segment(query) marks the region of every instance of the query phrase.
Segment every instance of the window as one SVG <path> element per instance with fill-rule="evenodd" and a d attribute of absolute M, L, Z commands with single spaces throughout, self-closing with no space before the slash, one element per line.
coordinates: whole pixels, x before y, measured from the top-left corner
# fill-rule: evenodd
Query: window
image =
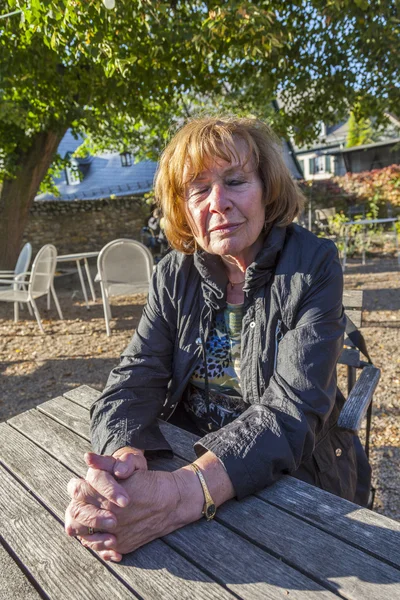
<path fill-rule="evenodd" d="M 331 156 L 327 155 L 325 156 L 326 164 L 326 172 L 332 173 L 331 172 Z"/>
<path fill-rule="evenodd" d="M 80 172 L 77 166 L 73 165 L 65 168 L 66 174 L 66 180 L 68 185 L 77 185 L 81 182 Z"/>
<path fill-rule="evenodd" d="M 130 167 L 132 164 L 132 156 L 130 152 L 124 152 L 120 154 L 121 162 L 121 166 L 124 167 Z"/>
<path fill-rule="evenodd" d="M 331 173 L 331 157 L 327 155 L 323 155 L 313 158 L 309 158 L 309 170 L 310 174 L 327 173 Z"/>
<path fill-rule="evenodd" d="M 302 173 L 303 177 L 305 176 L 305 163 L 304 159 L 299 159 L 301 160 L 298 160 Z"/>
<path fill-rule="evenodd" d="M 315 160 L 315 173 L 321 173 L 325 172 L 326 163 L 325 162 L 325 156 L 317 156 Z"/>

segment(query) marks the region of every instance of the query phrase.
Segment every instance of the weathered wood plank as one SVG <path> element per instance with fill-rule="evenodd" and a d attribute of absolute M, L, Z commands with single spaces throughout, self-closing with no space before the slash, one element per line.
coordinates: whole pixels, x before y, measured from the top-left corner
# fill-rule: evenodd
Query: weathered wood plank
<path fill-rule="evenodd" d="M 371 569 L 374 570 L 376 565 L 369 564 L 369 560 L 371 557 L 360 552 L 361 558 L 359 555 L 358 559 L 360 563 L 367 563 L 368 567 L 367 571 Z M 173 436 L 175 428 L 166 423 L 163 425 L 164 429 L 164 433 L 166 433 L 168 440 L 168 429 Z M 304 533 L 304 535 L 300 536 L 303 539 L 309 539 L 314 536 L 314 529 Z M 237 522 L 243 522 L 243 515 L 236 514 L 234 521 Z M 344 544 L 343 545 L 347 550 L 351 554 L 354 549 Z M 322 544 L 325 548 L 330 546 L 327 540 L 326 536 L 323 544 Z M 330 552 L 328 557 L 325 555 L 324 561 L 329 565 L 329 560 Z M 302 554 L 302 549 L 297 547 L 297 554 Z M 347 594 L 349 590 L 346 590 L 346 594 L 343 595 L 346 597 L 353 597 Z M 174 469 L 171 462 L 167 461 L 170 467 Z M 343 548 L 341 548 L 339 554 L 343 556 L 343 551 L 342 553 Z M 234 527 L 234 523 L 228 525 Z M 348 564 L 352 564 L 352 561 L 348 562 L 347 560 Z M 335 538 L 329 538 L 330 541 Z M 365 590 L 363 590 L 363 594 L 365 595 Z M 300 485 L 306 486 L 306 484 L 302 484 Z M 368 594 L 364 597 L 368 598 Z M 223 510 L 227 507 L 223 507 L 222 510 Z M 283 514 L 279 511 L 281 516 Z M 183 435 L 186 432 L 182 432 Z M 190 441 L 190 447 L 192 442 Z M 300 522 L 296 520 L 298 524 Z M 339 539 L 335 541 L 340 541 Z M 383 564 L 383 569 L 385 566 Z M 340 532 L 337 534 L 340 535 Z M 366 591 L 369 593 L 369 590 Z M 277 520 L 277 516 L 275 520 Z M 277 535 L 279 537 L 278 532 Z M 315 577 L 315 573 L 313 576 Z M 323 494 L 325 493 L 321 492 Z M 176 461 L 171 461 L 174 462 Z M 302 482 L 297 482 L 300 483 Z"/>
<path fill-rule="evenodd" d="M 174 545 L 182 554 L 192 543 L 194 551 L 186 556 L 203 568 L 203 556 L 212 556 L 218 558 L 218 554 L 226 548 L 234 546 L 237 558 L 230 560 L 225 567 L 217 564 L 213 567 L 208 565 L 206 570 L 220 581 L 223 574 L 228 588 L 241 596 L 250 600 L 258 598 L 286 598 L 286 590 L 277 591 L 275 586 L 280 585 L 291 589 L 293 598 L 307 600 L 315 596 L 317 591 L 320 598 L 334 597 L 322 588 L 299 573 L 245 541 L 235 534 L 217 524 L 213 526 L 219 530 L 218 538 L 213 534 L 210 539 L 210 528 L 204 520 L 197 524 L 196 532 L 203 531 L 192 539 L 191 529 L 185 535 L 182 529 Z M 0 429 L 4 446 L 3 454 L 5 462 L 44 502 L 48 503 L 55 513 L 62 519 L 68 498 L 65 494 L 66 484 L 71 475 L 68 470 L 12 428 L 5 425 Z M 125 559 L 133 566 L 137 560 L 148 569 L 149 549 L 147 549 L 145 563 L 140 550 Z M 253 566 L 248 571 L 248 563 L 243 564 L 242 555 L 248 557 Z M 245 570 L 250 574 L 246 577 L 253 577 L 255 582 L 246 578 L 241 582 L 240 572 L 244 577 Z M 262 568 L 263 581 L 258 581 L 257 570 Z M 199 554 L 199 535 L 201 536 L 203 545 Z M 64 475 L 61 479 L 54 476 L 55 471 Z M 175 582 L 175 598 L 180 598 Z M 187 575 L 187 570 L 180 570 L 180 576 Z M 170 467 L 172 461 L 165 461 L 164 466 Z M 174 569 L 178 569 L 176 556 Z M 36 465 L 34 470 L 30 468 L 33 463 Z M 231 580 L 236 582 L 231 586 Z M 167 551 L 163 551 L 164 558 Z M 166 564 L 170 565 L 170 558 Z M 156 554 L 160 554 L 160 548 Z"/>
<path fill-rule="evenodd" d="M 100 396 L 100 392 L 91 387 L 86 385 L 83 385 L 68 391 L 63 394 L 63 396 L 85 408 L 89 409 L 94 401 Z"/>
<path fill-rule="evenodd" d="M 343 290 L 343 306 L 347 309 L 362 309 L 363 303 L 363 290 Z"/>
<path fill-rule="evenodd" d="M 69 470 L 56 459 L 39 447 L 32 441 L 6 423 L 1 423 L 0 428 L 0 434 L 2 441 L 0 458 L 3 464 L 28 488 L 62 520 L 63 520 L 66 507 L 71 500 L 67 492 L 67 483 L 74 475 L 73 471 Z"/>
<path fill-rule="evenodd" d="M 355 367 L 360 367 L 360 351 L 350 348 L 344 348 L 337 363 Z"/>
<path fill-rule="evenodd" d="M 110 564 L 110 569 L 116 573 L 143 597 L 149 600 L 180 599 L 215 600 L 220 599 L 229 600 L 232 596 L 201 571 L 160 540 L 156 540 L 145 547 L 125 557 L 122 564 Z M 18 432 L 6 424 L 0 424 L 0 432 L 2 443 L 2 461 L 28 488 L 62 520 L 69 500 L 66 488 L 72 473 L 48 454 Z"/>
<path fill-rule="evenodd" d="M 261 598 L 286 598 L 286 591 L 277 591 L 275 586 L 280 585 L 292 590 L 292 597 L 301 600 L 307 600 L 317 594 L 322 598 L 331 598 L 331 593 L 275 558 L 252 546 L 233 533 L 219 525 L 218 548 L 235 547 L 235 557 L 230 559 L 227 566 L 216 565 L 212 568 L 207 568 L 207 572 L 218 580 L 226 583 L 227 587 L 242 597 L 251 600 Z M 10 427 L 4 424 L 0 428 L 4 448 L 3 453 L 5 465 L 16 473 L 27 486 L 62 519 L 68 500 L 65 487 L 72 474 L 60 463 L 51 464 L 54 459 Z M 209 524 L 202 520 L 197 526 L 204 529 L 202 536 L 204 546 L 199 550 L 198 545 L 198 537 L 191 541 L 191 529 L 186 534 L 182 530 L 172 546 L 202 569 L 204 556 L 213 556 L 216 549 L 214 535 L 209 540 Z M 252 582 L 245 579 L 241 589 L 238 574 L 247 569 L 242 560 L 243 554 L 251 556 L 255 567 L 262 568 L 263 578 L 260 583 L 257 578 Z M 169 470 L 178 468 L 186 463 L 181 459 L 154 461 L 154 467 Z M 145 563 L 141 555 L 137 556 L 141 549 L 135 553 L 126 557 L 123 563 L 145 565 L 149 558 L 147 553 Z M 172 565 L 178 574 L 178 558 L 169 556 L 164 564 Z M 76 463 L 78 458 L 74 450 L 67 456 Z M 194 554 L 186 554 L 185 550 L 193 543 Z M 179 575 L 187 577 L 187 569 L 182 567 Z M 165 555 L 167 551 L 158 549 L 156 555 Z M 175 598 L 181 598 L 175 585 Z M 135 590 L 143 596 L 143 591 L 136 586 Z M 65 451 L 59 454 L 65 461 Z M 230 579 L 236 583 L 231 588 Z M 151 581 L 147 581 L 149 587 L 153 585 Z M 118 564 L 112 567 L 118 570 Z M 35 469 L 30 468 L 34 462 Z M 188 537 L 185 543 L 180 543 Z M 256 577 L 256 570 L 252 573 Z"/>
<path fill-rule="evenodd" d="M 390 519 L 312 486 L 290 477 L 283 477 L 280 481 L 258 493 L 258 497 L 279 507 L 283 508 L 317 526 L 343 539 L 400 568 L 400 523 Z"/>
<path fill-rule="evenodd" d="M 267 489 L 260 493 L 260 497 L 273 499 L 274 504 L 290 510 L 310 523 L 314 523 L 326 531 L 335 534 L 343 540 L 354 544 L 366 551 L 391 562 L 396 555 L 400 561 L 399 554 L 395 549 L 398 543 L 397 535 L 392 532 L 390 525 L 394 523 L 389 519 L 385 525 L 380 525 L 382 517 L 370 511 L 362 511 L 369 524 L 372 518 L 376 536 L 372 537 L 370 529 L 363 526 L 363 520 L 359 523 L 352 519 L 345 518 L 341 511 L 347 510 L 350 504 L 352 514 L 358 507 L 323 491 L 308 485 L 293 478 L 284 478 L 278 484 Z M 194 435 L 179 429 L 179 447 L 175 448 L 175 452 L 190 462 L 194 457 L 192 447 Z M 177 428 L 167 423 L 161 422 L 162 431 L 170 443 L 174 446 Z M 149 468 L 161 468 L 168 470 L 180 467 L 182 463 L 166 461 L 164 465 L 159 462 Z M 317 511 L 317 506 L 321 507 L 321 511 L 326 511 L 325 517 Z M 292 493 L 292 488 L 295 492 L 293 497 L 297 500 L 291 503 Z M 338 525 L 335 524 L 334 514 L 338 516 Z M 334 511 L 329 509 L 333 501 Z M 308 505 L 311 510 L 306 510 Z M 302 503 L 301 497 L 305 499 Z"/>
<path fill-rule="evenodd" d="M 346 309 L 345 311 L 346 315 L 350 318 L 357 327 L 360 328 L 362 323 L 362 315 L 361 311 L 352 309 Z"/>
<path fill-rule="evenodd" d="M 79 397 L 83 401 L 81 406 L 63 397 L 58 397 L 49 401 L 45 402 L 36 408 L 40 411 L 54 419 L 61 424 L 77 433 L 86 439 L 90 441 L 89 422 L 89 411 L 82 405 L 87 404 L 84 399 L 90 388 L 87 386 L 80 386 L 86 388 Z M 163 432 L 166 426 L 170 432 L 171 445 L 174 452 L 177 456 L 186 457 L 191 461 L 195 460 L 196 456 L 192 446 L 199 437 L 194 434 L 185 431 L 164 421 L 159 420 L 160 429 Z"/>
<path fill-rule="evenodd" d="M 236 534 L 228 530 L 216 521 L 207 523 L 202 520 L 170 534 L 164 538 L 170 545 L 184 555 L 199 563 L 210 573 L 240 597 L 249 600 L 268 599 L 272 600 L 292 598 L 309 600 L 320 598 L 333 600 L 336 596 L 302 574 L 281 561 L 266 553 Z"/>
<path fill-rule="evenodd" d="M 341 411 L 338 421 L 338 426 L 356 433 L 361 427 L 362 422 L 365 416 L 380 378 L 380 370 L 372 365 L 364 367 Z"/>
<path fill-rule="evenodd" d="M 124 600 L 132 600 L 132 593 L 119 581 L 111 573 L 105 566 L 73 539 L 65 535 L 62 525 L 35 500 L 4 468 L 0 467 L 0 510 L 2 517 L 2 533 L 6 542 L 19 558 L 47 596 L 53 600 L 75 599 L 96 600 L 106 597 Z"/>
<path fill-rule="evenodd" d="M 30 582 L 16 563 L 3 546 L 0 545 L 0 600 L 10 600 L 11 597 L 14 600 L 41 600 L 41 597 L 34 587 Z"/>
<path fill-rule="evenodd" d="M 49 417 L 34 409 L 20 414 L 9 420 L 8 423 L 50 454 L 69 467 L 80 476 L 84 477 L 87 471 L 87 467 L 84 460 L 84 453 L 90 450 L 89 443 Z"/>
<path fill-rule="evenodd" d="M 280 481 L 257 494 L 261 498 L 287 510 L 326 531 L 335 535 L 344 541 L 354 544 L 365 551 L 396 565 L 400 565 L 399 538 L 400 524 L 371 511 L 361 508 L 357 505 L 342 499 L 322 490 L 291 477 L 283 477 Z M 167 422 L 163 432 L 169 443 L 174 431 Z M 371 535 L 371 527 L 364 527 L 364 522 L 373 527 L 374 536 Z M 183 430 L 182 435 L 186 434 Z M 356 515 L 353 519 L 352 515 Z"/>
<path fill-rule="evenodd" d="M 254 497 L 249 497 L 241 502 L 240 518 L 233 503 L 227 503 L 220 507 L 218 514 L 218 521 L 232 528 L 232 530 L 250 539 L 264 549 L 282 558 L 297 569 L 324 584 L 333 591 L 338 591 L 342 597 L 351 600 L 385 600 L 389 597 L 393 600 L 400 600 L 400 571 L 362 551 L 308 524 L 304 521 L 283 512 L 278 508 L 274 511 L 266 511 L 262 501 Z"/>
<path fill-rule="evenodd" d="M 158 423 L 163 434 L 168 433 L 169 442 L 174 453 L 179 456 L 190 462 L 194 461 L 197 457 L 193 448 L 194 444 L 200 437 L 196 435 L 186 431 L 159 419 Z"/>
<path fill-rule="evenodd" d="M 69 429 L 80 435 L 86 439 L 90 439 L 89 422 L 88 413 L 87 409 L 80 406 L 64 397 L 60 396 L 43 403 L 37 406 L 37 409 L 41 412 L 49 416 Z"/>

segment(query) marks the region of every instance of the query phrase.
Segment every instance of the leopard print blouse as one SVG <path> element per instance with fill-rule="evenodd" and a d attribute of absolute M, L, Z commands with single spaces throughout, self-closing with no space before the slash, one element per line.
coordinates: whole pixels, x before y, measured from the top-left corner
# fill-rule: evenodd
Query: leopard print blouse
<path fill-rule="evenodd" d="M 209 412 L 207 416 L 204 388 L 205 370 L 203 360 L 196 368 L 192 375 L 190 382 L 190 391 L 184 404 L 187 413 L 201 431 L 206 433 L 217 430 L 238 417 L 247 407 L 243 400 L 240 385 L 240 366 L 241 332 L 243 313 L 243 305 L 228 304 L 226 308 L 217 313 L 206 343 L 206 356 L 209 391 Z"/>

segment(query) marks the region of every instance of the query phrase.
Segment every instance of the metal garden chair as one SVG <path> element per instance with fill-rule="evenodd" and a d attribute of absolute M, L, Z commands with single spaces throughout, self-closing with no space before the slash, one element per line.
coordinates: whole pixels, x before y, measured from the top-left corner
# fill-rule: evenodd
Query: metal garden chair
<path fill-rule="evenodd" d="M 36 303 L 37 298 L 46 295 L 51 291 L 60 319 L 63 319 L 63 317 L 53 283 L 56 265 L 57 251 L 53 245 L 48 244 L 42 247 L 39 251 L 36 256 L 30 273 L 26 272 L 21 273 L 13 279 L 0 279 L 0 285 L 12 282 L 13 286 L 3 289 L 0 288 L 0 301 L 10 302 L 14 302 L 14 321 L 18 322 L 18 303 L 25 303 L 32 308 L 41 332 L 45 334 L 41 321 L 39 312 Z M 25 281 L 25 275 L 30 275 L 29 281 Z"/>
<path fill-rule="evenodd" d="M 0 290 L 5 290 L 5 286 L 9 289 L 25 289 L 24 285 L 25 275 L 28 270 L 32 254 L 32 247 L 30 243 L 26 243 L 23 247 L 20 253 L 14 270 L 0 270 L 0 279 L 7 280 L 7 284 L 3 282 L 0 286 Z M 18 304 L 14 304 L 14 312 L 17 316 L 15 320 L 18 320 Z M 29 304 L 28 306 L 30 314 L 33 313 Z"/>
<path fill-rule="evenodd" d="M 128 239 L 118 239 L 110 242 L 100 252 L 97 263 L 98 273 L 95 280 L 100 282 L 106 326 L 107 335 L 111 336 L 110 321 L 112 317 L 109 297 L 116 296 L 126 295 L 148 291 L 149 284 L 153 269 L 153 259 L 149 250 L 140 242 Z"/>

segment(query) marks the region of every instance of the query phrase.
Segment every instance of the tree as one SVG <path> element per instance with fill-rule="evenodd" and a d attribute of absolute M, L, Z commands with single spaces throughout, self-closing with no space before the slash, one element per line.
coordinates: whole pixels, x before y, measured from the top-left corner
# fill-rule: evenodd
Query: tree
<path fill-rule="evenodd" d="M 349 120 L 349 128 L 347 136 L 346 145 L 348 148 L 361 145 L 370 143 L 374 141 L 373 130 L 371 120 L 370 118 L 357 118 L 354 112 L 351 112 Z"/>
<path fill-rule="evenodd" d="M 10 268 L 15 262 L 31 204 L 50 167 L 57 159 L 57 147 L 67 128 L 87 134 L 90 142 L 121 149 L 132 148 L 143 156 L 154 155 L 163 145 L 171 127 L 187 114 L 187 108 L 209 101 L 218 106 L 263 116 L 270 113 L 270 101 L 279 96 L 282 108 L 270 116 L 271 123 L 281 135 L 292 132 L 300 143 L 310 141 L 315 135 L 320 121 L 329 122 L 343 117 L 356 101 L 367 114 L 381 114 L 396 107 L 398 96 L 397 40 L 399 24 L 395 0 L 284 0 L 246 1 L 231 0 L 208 2 L 197 0 L 115 0 L 115 8 L 108 11 L 100 0 L 0 0 L 0 16 L 19 9 L 22 14 L 0 19 L 0 180 L 2 184 L 0 199 L 0 268 Z"/>

